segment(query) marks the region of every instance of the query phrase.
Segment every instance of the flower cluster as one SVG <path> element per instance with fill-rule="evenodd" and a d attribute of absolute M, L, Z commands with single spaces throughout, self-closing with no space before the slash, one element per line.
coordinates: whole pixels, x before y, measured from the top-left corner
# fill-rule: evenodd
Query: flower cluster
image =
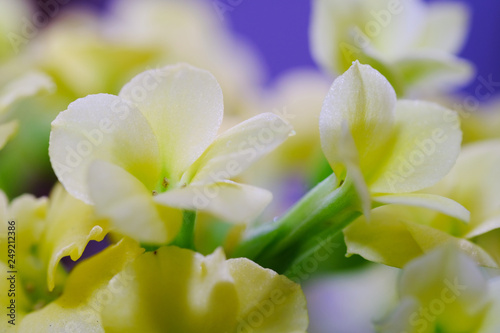
<path fill-rule="evenodd" d="M 105 15 L 60 8 L 61 0 L 41 5 L 45 12 L 35 12 L 13 0 L 1 0 L 0 30 L 11 44 L 0 50 L 0 218 L 0 280 L 1 332 L 288 332 L 461 332 L 492 333 L 500 330 L 500 133 L 496 114 L 466 115 L 451 107 L 449 91 L 471 78 L 473 65 L 456 55 L 465 40 L 469 12 L 463 4 L 388 0 L 367 1 L 314 0 L 310 33 L 312 55 L 324 71 L 296 71 L 283 76 L 274 86 L 264 88 L 258 84 L 261 67 L 250 47 L 232 35 L 217 19 L 220 13 L 204 1 L 116 0 Z M 21 33 L 17 32 L 15 15 L 24 15 Z M 50 25 L 41 27 L 40 15 L 54 18 Z M 314 280 L 321 272 L 326 277 L 326 284 Z M 15 54 L 2 50 L 11 46 Z"/>

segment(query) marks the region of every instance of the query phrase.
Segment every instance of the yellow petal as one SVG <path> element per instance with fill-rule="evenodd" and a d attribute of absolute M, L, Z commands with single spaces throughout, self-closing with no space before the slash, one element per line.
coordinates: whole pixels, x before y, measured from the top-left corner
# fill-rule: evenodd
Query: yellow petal
<path fill-rule="evenodd" d="M 103 94 L 86 96 L 72 103 L 66 111 L 60 113 L 52 123 L 52 129 L 50 139 L 49 153 L 52 165 L 59 180 L 70 194 L 90 204 L 87 175 L 90 164 L 98 158 L 120 166 L 132 174 L 148 187 L 154 188 L 160 176 L 160 162 L 157 141 L 148 123 L 141 113 L 133 106 L 119 97 Z"/>
<path fill-rule="evenodd" d="M 470 212 L 461 205 L 455 201 L 447 198 L 431 194 L 417 193 L 404 193 L 406 194 L 386 195 L 373 196 L 373 200 L 384 204 L 394 204 L 412 206 L 428 208 L 437 211 L 441 212 L 449 216 L 454 217 L 462 221 L 467 222 L 470 220 Z"/>
<path fill-rule="evenodd" d="M 346 182 L 352 180 L 353 183 L 359 198 L 361 211 L 368 220 L 370 219 L 370 213 L 372 206 L 372 200 L 363 174 L 359 164 L 359 159 L 354 141 L 345 121 L 342 123 L 342 131 L 340 139 L 339 156 L 345 166 L 347 174 Z"/>
<path fill-rule="evenodd" d="M 126 276 L 119 278 L 115 277 L 128 263 L 134 260 L 143 250 L 134 242 L 128 239 L 124 239 L 117 244 L 106 249 L 97 255 L 77 265 L 68 279 L 63 295 L 58 299 L 40 310 L 28 314 L 22 321 L 19 328 L 19 332 L 45 332 L 49 333 L 70 332 L 87 332 L 104 333 L 101 318 L 101 309 L 115 298 L 119 296 L 123 289 L 130 281 Z"/>
<path fill-rule="evenodd" d="M 409 261 L 419 256 L 422 252 L 421 248 L 408 231 L 406 225 L 403 221 L 405 220 L 404 212 L 389 206 L 385 206 L 372 210 L 369 223 L 363 216 L 359 218 L 344 229 L 344 234 L 348 255 L 357 254 L 371 261 L 397 267 L 402 267 Z"/>
<path fill-rule="evenodd" d="M 471 212 L 471 222 L 467 229 L 464 229 L 464 237 L 471 238 L 495 229 L 499 227 L 500 206 L 498 204 L 500 201 L 500 175 L 498 171 L 500 167 L 500 140 L 491 140 L 465 146 L 460 155 L 455 166 L 447 176 L 440 182 L 430 189 L 426 190 L 436 194 L 445 196 L 460 203 Z"/>
<path fill-rule="evenodd" d="M 341 168 L 342 161 L 339 155 L 341 144 L 342 123 L 346 121 L 358 152 L 361 169 L 365 172 L 366 168 L 373 168 L 373 164 L 379 163 L 381 153 L 391 135 L 394 122 L 394 114 L 396 102 L 396 94 L 387 80 L 378 72 L 369 66 L 355 62 L 348 71 L 335 80 L 324 102 L 320 117 L 320 126 L 321 142 L 323 150 L 334 171 L 338 173 Z"/>
<path fill-rule="evenodd" d="M 399 289 L 400 302 L 395 310 L 383 321 L 379 327 L 380 332 L 396 333 L 401 332 L 409 332 L 413 333 L 424 332 L 429 333 L 438 331 L 451 332 L 484 332 L 478 328 L 482 325 L 485 314 L 489 311 L 487 282 L 474 262 L 454 246 L 443 246 L 412 261 L 404 268 L 400 278 Z"/>
<path fill-rule="evenodd" d="M 104 308 L 102 315 L 103 325 L 107 332 L 205 332 L 209 333 L 232 332 L 239 309 L 238 296 L 223 253 L 220 249 L 206 257 L 192 251 L 175 247 L 163 247 L 156 251 L 147 253 L 141 256 L 126 270 L 121 273 L 129 282 L 128 286 L 114 297 Z"/>
<path fill-rule="evenodd" d="M 228 259 L 229 268 L 235 284 L 241 306 L 236 332 L 242 332 L 251 331 L 257 333 L 290 332 L 306 332 L 309 323 L 307 312 L 306 300 L 300 286 L 287 278 L 268 269 L 264 269 L 255 263 L 245 258 Z"/>
<path fill-rule="evenodd" d="M 397 103 L 396 118 L 396 134 L 393 139 L 393 145 L 390 151 L 384 152 L 386 159 L 368 184 L 372 193 L 400 193 L 417 191 L 433 185 L 449 172 L 455 163 L 459 153 L 462 135 L 460 130 L 458 117 L 455 112 L 429 102 L 404 100 Z"/>
<path fill-rule="evenodd" d="M 86 204 L 68 194 L 60 184 L 57 184 L 51 193 L 47 216 L 47 221 L 43 236 L 40 242 L 40 255 L 48 265 L 47 272 L 47 278 L 49 291 L 53 289 L 55 284 L 55 275 L 57 266 L 62 257 L 69 256 L 74 261 L 78 260 L 81 256 L 88 242 L 92 240 L 101 241 L 109 230 L 108 221 L 102 220 L 98 221 L 93 214 L 93 207 Z"/>
<path fill-rule="evenodd" d="M 411 262 L 404 268 L 399 285 L 399 293 L 401 298 L 410 297 L 417 298 L 421 305 L 428 308 L 438 299 L 445 303 L 444 309 L 435 315 L 436 319 L 428 324 L 439 326 L 446 331 L 454 332 L 461 331 L 476 331 L 481 322 L 484 312 L 488 309 L 487 298 L 487 284 L 476 263 L 454 246 L 446 246 L 437 249 Z M 420 314 L 417 318 L 424 319 L 424 315 Z"/>
<path fill-rule="evenodd" d="M 498 265 L 489 253 L 479 246 L 467 240 L 455 237 L 447 233 L 429 226 L 413 222 L 415 218 L 415 212 L 402 207 L 394 206 L 385 206 L 373 210 L 370 222 L 367 222 L 361 217 L 345 229 L 344 233 L 348 254 L 358 254 L 371 261 L 402 268 L 406 263 L 422 254 L 442 245 L 450 243 L 460 248 L 474 259 L 480 265 L 491 267 L 497 267 Z"/>
<path fill-rule="evenodd" d="M 153 197 L 155 201 L 160 204 L 187 210 L 196 210 L 207 211 L 228 222 L 242 223 L 251 221 L 260 214 L 272 199 L 272 194 L 266 190 L 248 185 L 240 184 L 229 181 L 224 181 L 206 185 L 193 183 L 183 188 L 173 189 Z"/>
<path fill-rule="evenodd" d="M 162 244 L 172 240 L 178 233 L 182 220 L 180 211 L 173 211 L 169 219 L 163 219 L 164 208 L 157 206 L 153 200 L 152 191 L 148 189 L 138 180 L 125 170 L 113 164 L 98 159 L 90 166 L 89 177 L 89 185 L 91 197 L 95 203 L 95 208 L 98 215 L 111 220 L 111 228 L 138 241 L 147 243 Z"/>
<path fill-rule="evenodd" d="M 189 182 L 207 184 L 227 180 L 233 178 L 245 170 L 253 163 L 276 148 L 288 138 L 292 133 L 293 128 L 283 119 L 277 115 L 270 113 L 263 113 L 239 124 L 228 130 L 218 137 L 193 166 L 189 173 L 193 174 L 193 178 L 185 179 Z"/>
<path fill-rule="evenodd" d="M 134 104 L 148 121 L 158 142 L 167 178 L 172 182 L 178 182 L 181 176 L 191 164 L 195 162 L 214 140 L 221 123 L 223 115 L 223 96 L 219 85 L 213 75 L 206 71 L 184 64 L 179 64 L 160 69 L 146 71 L 138 75 L 122 88 L 119 96 Z"/>
<path fill-rule="evenodd" d="M 449 243 L 454 245 L 459 248 L 473 259 L 475 260 L 477 264 L 488 267 L 498 268 L 499 264 L 483 249 L 479 246 L 467 240 L 451 236 L 451 235 L 442 231 L 427 226 L 414 223 L 407 223 L 407 227 L 412 236 L 417 242 L 424 252 L 426 252 L 443 244 Z"/>
<path fill-rule="evenodd" d="M 431 95 L 436 93 L 436 91 L 449 91 L 468 83 L 474 74 L 474 67 L 472 63 L 468 61 L 449 54 L 436 51 L 432 52 L 416 52 L 395 62 L 393 66 L 400 74 L 405 83 L 409 86 L 409 94 L 416 92 L 420 94 L 426 93 Z"/>

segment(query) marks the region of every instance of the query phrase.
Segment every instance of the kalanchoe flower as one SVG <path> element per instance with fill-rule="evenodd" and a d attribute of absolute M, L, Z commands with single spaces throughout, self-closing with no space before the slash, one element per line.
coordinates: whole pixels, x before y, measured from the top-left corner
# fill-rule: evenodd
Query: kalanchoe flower
<path fill-rule="evenodd" d="M 411 193 L 433 185 L 449 172 L 456 160 L 460 151 L 461 135 L 457 113 L 433 103 L 408 100 L 397 100 L 394 90 L 386 79 L 372 67 L 355 62 L 348 71 L 336 79 L 325 99 L 320 117 L 320 132 L 323 151 L 339 180 L 352 180 L 361 199 L 363 212 L 368 215 L 372 206 L 371 201 L 384 204 L 396 203 L 428 207 L 439 210 L 464 220 L 468 220 L 468 212 L 462 207 L 451 200 L 438 196 Z"/>
<path fill-rule="evenodd" d="M 223 97 L 218 83 L 210 73 L 181 63 L 158 70 L 150 70 L 138 75 L 125 85 L 118 96 L 102 94 L 88 96 L 73 103 L 52 122 L 49 153 L 57 176 L 66 189 L 77 198 L 95 204 L 98 213 L 113 220 L 116 231 L 147 243 L 165 243 L 174 238 L 180 227 L 179 211 L 170 207 L 186 210 L 201 210 L 208 211 L 229 222 L 246 222 L 256 217 L 273 197 L 268 191 L 230 181 L 257 159 L 281 144 L 292 132 L 290 126 L 277 115 L 265 113 L 252 118 L 217 136 L 223 115 Z"/>
<path fill-rule="evenodd" d="M 0 246 L 6 250 L 10 248 L 14 250 L 8 252 L 10 256 L 5 255 L 0 258 L 0 266 L 4 267 L 6 271 L 17 271 L 16 305 L 18 310 L 19 318 L 59 296 L 67 274 L 58 264 L 63 257 L 69 256 L 74 260 L 79 259 L 87 244 L 91 240 L 101 241 L 107 233 L 107 222 L 95 219 L 92 206 L 87 205 L 71 196 L 58 183 L 53 190 L 49 198 L 36 198 L 30 195 L 24 195 L 15 199 L 9 205 L 4 194 L 0 191 L 0 215 L 1 221 Z M 1 314 L 5 316 L 10 299 L 6 293 L 0 297 L 2 308 Z M 14 243 L 15 247 L 6 245 Z M 2 283 L 8 282 L 5 278 Z M 1 325 L 7 324 L 5 320 Z"/>
<path fill-rule="evenodd" d="M 407 333 L 458 332 L 492 333 L 498 331 L 499 323 L 498 312 L 500 308 L 500 281 L 498 277 L 487 280 L 479 269 L 471 259 L 452 246 L 446 246 L 435 250 L 409 263 L 404 269 L 399 282 L 399 291 L 400 301 L 396 309 L 382 321 L 378 323 L 378 331 L 384 333 L 409 332 Z"/>
<path fill-rule="evenodd" d="M 123 240 L 76 267 L 69 277 L 63 296 L 48 306 L 25 317 L 20 326 L 20 332 L 40 331 L 49 332 L 71 331 L 78 332 L 211 332 L 305 332 L 308 325 L 306 302 L 300 286 L 287 279 L 244 258 L 226 260 L 223 251 L 219 249 L 205 257 L 193 251 L 172 246 L 163 247 L 154 252 L 141 253 L 140 247 L 128 238 Z"/>
<path fill-rule="evenodd" d="M 361 255 L 369 260 L 394 266 L 401 267 L 414 258 L 444 243 L 453 243 L 469 254 L 476 262 L 482 265 L 496 267 L 500 266 L 500 249 L 497 244 L 500 233 L 500 179 L 498 171 L 500 167 L 500 141 L 494 140 L 469 145 L 464 148 L 455 166 L 445 178 L 424 192 L 445 196 L 461 204 L 471 212 L 470 223 L 466 224 L 449 216 L 423 208 L 388 206 L 375 208 L 369 223 L 360 218 L 344 230 L 348 253 Z"/>
<path fill-rule="evenodd" d="M 461 49 L 466 37 L 468 22 L 468 10 L 462 3 L 440 2 L 428 4 L 421 0 L 396 1 L 392 0 L 359 0 L 355 1 L 333 0 L 314 0 L 311 29 L 311 42 L 312 54 L 318 63 L 333 73 L 342 73 L 349 67 L 352 61 L 357 60 L 371 65 L 385 75 L 394 86 L 399 95 L 406 93 L 433 93 L 440 90 L 446 90 L 465 83 L 471 78 L 473 71 L 470 63 L 455 56 Z"/>

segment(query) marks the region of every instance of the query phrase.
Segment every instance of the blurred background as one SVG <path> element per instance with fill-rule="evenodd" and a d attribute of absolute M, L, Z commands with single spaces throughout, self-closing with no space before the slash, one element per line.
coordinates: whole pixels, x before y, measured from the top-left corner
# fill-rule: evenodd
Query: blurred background
<path fill-rule="evenodd" d="M 26 46 L 29 56 L 17 56 L 4 66 L 0 83 L 10 68 L 32 67 L 47 73 L 53 78 L 57 87 L 57 93 L 20 102 L 8 116 L 19 120 L 21 125 L 17 136 L 0 151 L 0 187 L 11 199 L 27 192 L 39 196 L 48 195 L 56 180 L 47 155 L 50 122 L 74 100 L 92 93 L 118 93 L 120 87 L 137 73 L 149 68 L 179 61 L 189 62 L 212 71 L 222 85 L 225 101 L 225 128 L 257 113 L 286 108 L 298 117 L 295 125 L 298 135 L 274 154 L 247 172 L 248 183 L 272 190 L 276 199 L 261 219 L 267 221 L 282 213 L 319 181 L 331 172 L 321 153 L 317 130 L 317 115 L 333 77 L 322 72 L 312 58 L 309 43 L 311 0 L 199 0 L 206 5 L 203 10 L 188 15 L 181 9 L 167 20 L 159 9 L 156 14 L 142 9 L 143 1 L 122 1 L 128 5 L 116 7 L 112 0 L 59 0 L 58 11 Z M 328 273 L 305 285 L 310 308 L 311 332 L 321 333 L 325 332 L 370 332 L 371 318 L 382 316 L 381 309 L 388 308 L 395 297 L 397 270 L 385 266 L 368 264 L 357 255 L 346 260 L 344 238 L 340 235 L 333 240 L 337 249 L 327 262 L 316 263 L 315 272 Z M 500 1 L 460 0 L 471 8 L 471 19 L 468 38 L 459 56 L 471 61 L 476 67 L 475 77 L 456 93 L 463 96 L 475 95 L 479 78 L 489 78 L 494 82 L 500 82 L 500 43 L 494 42 L 500 31 Z M 229 233 L 229 226 L 202 216 L 197 232 L 205 236 L 205 243 L 196 245 L 200 252 L 208 253 Z M 40 0 L 24 1 L 32 6 L 31 12 L 43 11 L 49 1 Z M 494 104 L 499 93 L 498 89 L 482 104 Z M 15 28 L 21 17 L 28 15 L 20 8 L 19 17 L 12 17 Z M 149 23 L 162 29 L 148 30 Z M 300 279 L 308 280 L 310 276 L 306 271 Z M 346 304 L 345 299 L 355 300 Z"/>
<path fill-rule="evenodd" d="M 308 32 L 310 18 L 311 0 L 290 0 L 286 1 L 268 0 L 219 0 L 219 3 L 228 5 L 221 10 L 222 15 L 218 16 L 229 28 L 233 33 L 248 41 L 255 49 L 264 65 L 266 71 L 265 83 L 269 84 L 281 74 L 293 68 L 300 67 L 318 68 L 310 56 Z M 478 75 L 500 78 L 500 43 L 495 42 L 492 37 L 500 35 L 500 2 L 484 0 L 462 0 L 456 2 L 467 3 L 471 10 L 472 20 L 468 40 L 459 56 L 472 61 L 476 66 Z M 76 6 L 84 6 L 105 14 L 113 0 L 70 0 L 63 10 Z M 472 92 L 476 85 L 472 81 L 468 86 L 464 87 L 463 91 Z M 203 0 L 213 6 L 215 12 L 217 1 L 211 0 Z M 443 0 L 425 0 L 426 2 L 441 1 Z M 37 0 L 31 1 L 37 6 Z"/>

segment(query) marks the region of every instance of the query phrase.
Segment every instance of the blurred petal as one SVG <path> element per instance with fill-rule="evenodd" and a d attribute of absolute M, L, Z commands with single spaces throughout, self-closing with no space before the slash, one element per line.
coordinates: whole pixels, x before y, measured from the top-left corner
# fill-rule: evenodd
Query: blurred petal
<path fill-rule="evenodd" d="M 441 212 L 447 215 L 458 219 L 467 222 L 470 220 L 470 212 L 461 205 L 455 201 L 441 196 L 421 193 L 405 193 L 407 194 L 385 195 L 374 196 L 372 200 L 385 204 L 394 204 L 412 206 L 428 208 L 437 211 Z"/>
<path fill-rule="evenodd" d="M 386 153 L 387 159 L 379 169 L 378 174 L 374 175 L 372 182 L 368 184 L 371 191 L 377 193 L 400 193 L 417 191 L 433 185 L 446 175 L 454 165 L 460 151 L 461 135 L 458 116 L 455 112 L 429 102 L 401 100 L 397 104 L 396 119 L 397 133 L 394 138 L 394 145 L 390 154 Z"/>
<path fill-rule="evenodd" d="M 40 310 L 30 313 L 20 322 L 19 332 L 45 332 L 49 333 L 72 332 L 87 332 L 104 333 L 100 311 L 112 299 L 120 294 L 121 288 L 130 281 L 123 278 L 119 279 L 115 276 L 143 251 L 136 243 L 128 239 L 123 239 L 119 243 L 108 248 L 76 266 L 68 280 L 63 295 L 58 299 Z"/>
<path fill-rule="evenodd" d="M 91 197 L 95 203 L 95 208 L 98 215 L 111 220 L 111 228 L 121 234 L 126 235 L 140 242 L 159 244 L 163 244 L 173 239 L 178 233 L 182 219 L 180 211 L 173 210 L 168 218 L 164 218 L 163 207 L 158 207 L 153 200 L 153 194 L 140 182 L 125 170 L 113 164 L 99 160 L 90 165 L 89 178 L 89 185 Z"/>
<path fill-rule="evenodd" d="M 476 263 L 482 266 L 498 268 L 498 263 L 483 249 L 477 245 L 467 240 L 454 237 L 447 233 L 427 226 L 414 223 L 407 223 L 407 227 L 412 236 L 425 253 L 443 244 L 452 244 L 459 248 L 473 259 L 477 262 Z"/>
<path fill-rule="evenodd" d="M 341 143 L 342 123 L 347 122 L 358 152 L 361 167 L 363 170 L 371 164 L 378 162 L 382 149 L 391 135 L 394 122 L 394 113 L 396 102 L 396 95 L 394 90 L 386 79 L 372 67 L 355 62 L 348 71 L 335 80 L 324 102 L 320 117 L 320 128 L 322 148 L 328 160 L 337 173 L 339 169 L 338 163 L 342 163 L 339 154 Z"/>
<path fill-rule="evenodd" d="M 18 130 L 19 124 L 17 120 L 14 120 L 7 123 L 1 124 L 0 125 L 0 149 L 4 147 L 7 142 L 16 134 Z"/>
<path fill-rule="evenodd" d="M 470 230 L 467 234 L 464 235 L 464 238 L 470 239 L 487 233 L 494 230 L 499 229 L 500 229 L 500 216 L 496 216 L 498 217 L 491 218 L 486 220 Z"/>
<path fill-rule="evenodd" d="M 50 139 L 49 153 L 52 165 L 59 180 L 70 194 L 90 204 L 87 175 L 89 167 L 93 161 L 99 159 L 107 161 L 121 167 L 133 175 L 152 190 L 160 177 L 160 161 L 157 141 L 147 121 L 137 109 L 122 99 L 112 95 L 101 94 L 88 96 L 71 103 L 66 111 L 60 113 L 52 123 L 52 129 Z"/>
<path fill-rule="evenodd" d="M 6 85 L 0 92 L 0 115 L 9 105 L 22 98 L 31 96 L 43 91 L 51 91 L 55 89 L 55 86 L 50 77 L 45 74 L 38 72 L 29 72 Z"/>
<path fill-rule="evenodd" d="M 421 248 L 408 231 L 406 223 L 402 221 L 399 211 L 386 206 L 375 209 L 371 212 L 371 217 L 368 223 L 364 217 L 359 218 L 344 229 L 344 235 L 347 248 L 347 255 L 357 254 L 368 260 L 386 265 L 398 267 L 402 267 L 409 261 L 419 256 L 422 252 Z"/>
<path fill-rule="evenodd" d="M 481 272 L 474 261 L 454 246 L 444 246 L 432 251 L 408 264 L 404 269 L 399 284 L 399 293 L 401 298 L 412 297 L 418 299 L 422 307 L 432 307 L 433 302 L 438 298 L 445 304 L 444 309 L 436 314 L 436 318 L 429 322 L 430 326 L 439 327 L 448 332 L 473 331 L 480 325 L 484 313 L 487 309 L 487 283 Z M 418 318 L 424 317 L 420 311 Z M 453 298 L 452 302 L 445 302 Z M 408 320 L 404 316 L 401 320 Z"/>
<path fill-rule="evenodd" d="M 480 333 L 496 333 L 500 325 L 500 316 L 498 315 L 500 312 L 500 277 L 496 277 L 489 281 L 489 288 L 488 292 L 492 300 L 492 304 L 488 314 L 483 321 L 483 325 L 481 327 Z"/>
<path fill-rule="evenodd" d="M 196 161 L 209 146 L 215 138 L 223 117 L 223 96 L 219 85 L 213 75 L 206 71 L 184 64 L 179 64 L 155 70 L 148 70 L 138 75 L 122 88 L 119 96 L 133 103 L 148 121 L 158 142 L 167 178 L 172 182 L 177 182 L 190 165 Z"/>
<path fill-rule="evenodd" d="M 190 172 L 194 178 L 186 180 L 190 182 L 206 184 L 230 179 L 236 176 L 245 170 L 253 163 L 276 148 L 288 138 L 293 132 L 293 128 L 282 118 L 272 113 L 263 113 L 239 124 L 230 129 L 219 136 L 192 167 Z"/>
<path fill-rule="evenodd" d="M 278 274 L 271 270 L 263 268 L 246 258 L 228 259 L 228 264 L 231 275 L 233 277 L 241 307 L 240 310 L 238 332 L 243 332 L 250 329 L 257 333 L 272 332 L 306 332 L 309 322 L 307 312 L 306 300 L 300 286 L 290 280 L 286 277 Z M 262 309 L 267 306 L 270 310 L 265 314 L 265 321 L 260 325 L 254 325 L 253 317 L 255 313 L 262 313 Z M 255 286 L 260 286 L 256 290 Z"/>
<path fill-rule="evenodd" d="M 467 240 L 455 237 L 447 233 L 429 226 L 411 222 L 412 216 L 411 212 L 406 214 L 399 209 L 394 209 L 390 205 L 373 210 L 371 219 L 368 223 L 361 217 L 344 230 L 348 254 L 358 254 L 368 260 L 396 267 L 403 267 L 406 263 L 422 254 L 442 245 L 450 243 L 461 249 L 469 255 L 480 265 L 491 267 L 498 267 L 498 263 L 481 247 Z"/>
<path fill-rule="evenodd" d="M 230 272 L 225 261 L 224 253 L 220 250 L 206 257 L 192 251 L 173 247 L 163 247 L 156 251 L 147 253 L 136 259 L 127 270 L 123 271 L 118 277 L 129 282 L 126 288 L 119 293 L 105 306 L 102 314 L 103 326 L 107 332 L 232 332 L 239 309 L 238 298 Z"/>
<path fill-rule="evenodd" d="M 432 193 L 445 196 L 460 203 L 471 212 L 471 222 L 467 228 L 463 232 L 464 237 L 471 238 L 500 227 L 499 221 L 500 213 L 500 174 L 498 171 L 500 168 L 500 141 L 496 140 L 491 140 L 474 144 L 466 145 L 463 149 L 454 167 L 446 177 L 440 182 L 431 188 L 426 190 Z"/>
<path fill-rule="evenodd" d="M 207 211 L 226 221 L 239 223 L 248 222 L 252 220 L 259 215 L 272 199 L 272 195 L 269 191 L 259 188 L 247 185 L 235 183 L 230 181 L 225 181 L 206 185 L 190 184 L 183 188 L 173 189 L 153 197 L 155 201 L 160 204 L 187 210 L 196 210 Z"/>
<path fill-rule="evenodd" d="M 472 63 L 449 54 L 438 52 L 422 52 L 420 53 L 414 53 L 396 62 L 393 66 L 399 70 L 404 81 L 409 86 L 409 90 L 417 91 L 421 93 L 435 94 L 438 91 L 450 91 L 469 82 L 475 72 Z"/>
<path fill-rule="evenodd" d="M 445 52 L 454 54 L 460 51 L 466 39 L 469 26 L 469 8 L 465 3 L 457 2 L 433 2 L 428 5 L 425 29 L 421 33 L 420 39 L 418 42 L 419 47 L 428 48 L 439 49 Z"/>
<path fill-rule="evenodd" d="M 60 184 L 57 184 L 51 194 L 49 201 L 50 202 L 47 214 L 47 222 L 43 237 L 40 243 L 40 249 L 41 255 L 46 261 L 48 265 L 47 274 L 48 287 L 50 291 L 54 288 L 56 268 L 62 257 L 70 256 L 73 261 L 79 260 L 88 242 L 92 240 L 101 241 L 107 233 L 108 229 L 108 222 L 103 220 L 97 221 L 93 214 L 93 207 L 86 204 L 68 194 Z"/>

